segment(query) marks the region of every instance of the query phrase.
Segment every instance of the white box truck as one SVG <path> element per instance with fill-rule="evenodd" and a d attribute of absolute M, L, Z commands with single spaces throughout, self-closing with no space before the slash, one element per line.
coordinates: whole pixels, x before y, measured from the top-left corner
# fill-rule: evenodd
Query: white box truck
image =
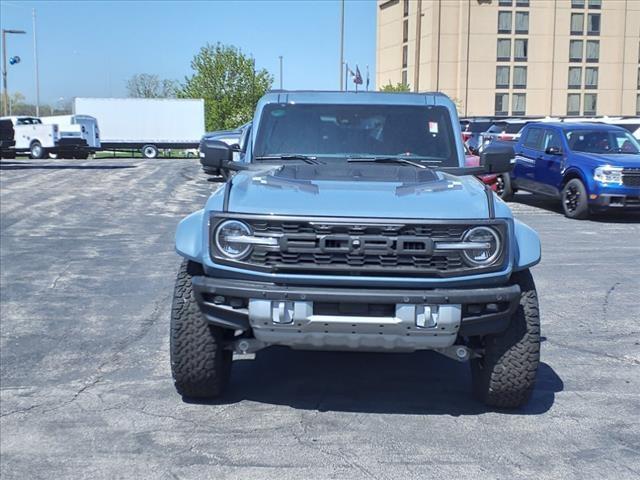
<path fill-rule="evenodd" d="M 152 99 L 130 98 L 74 98 L 74 115 L 88 115 L 96 118 L 100 128 L 101 145 L 103 150 L 139 150 L 145 158 L 155 158 L 158 154 L 159 149 L 182 149 L 197 148 L 204 133 L 204 99 Z"/>

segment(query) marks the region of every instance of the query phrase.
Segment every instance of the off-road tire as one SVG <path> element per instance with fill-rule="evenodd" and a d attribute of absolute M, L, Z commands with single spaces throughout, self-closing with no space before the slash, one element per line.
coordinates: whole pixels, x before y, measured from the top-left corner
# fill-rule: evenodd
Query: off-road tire
<path fill-rule="evenodd" d="M 520 304 L 512 317 L 508 328 L 503 333 L 484 336 L 479 340 L 484 352 L 482 357 L 471 360 L 472 379 L 474 395 L 488 406 L 503 408 L 515 408 L 521 406 L 527 402 L 533 390 L 540 356 L 540 326 L 538 300 L 534 282 L 531 273 L 527 270 L 514 274 L 513 281 L 521 286 Z"/>
<path fill-rule="evenodd" d="M 234 332 L 208 324 L 198 306 L 193 292 L 191 277 L 201 273 L 200 265 L 184 260 L 177 274 L 171 313 L 170 334 L 170 346 L 171 368 L 176 390 L 184 397 L 205 399 L 217 397 L 223 392 L 228 382 L 232 361 L 232 351 L 224 349 L 225 340 L 232 336 Z"/>
<path fill-rule="evenodd" d="M 498 195 L 504 202 L 509 201 L 513 199 L 514 192 L 511 184 L 511 180 L 509 174 L 502 174 L 498 176 L 496 180 L 497 184 L 496 186 Z M 502 182 L 502 186 L 500 186 L 499 182 Z"/>
<path fill-rule="evenodd" d="M 561 198 L 563 211 L 568 218 L 577 219 L 586 219 L 589 214 L 589 208 L 586 188 L 580 179 L 574 178 L 566 183 L 562 190 Z M 575 199 L 572 195 L 578 195 Z"/>

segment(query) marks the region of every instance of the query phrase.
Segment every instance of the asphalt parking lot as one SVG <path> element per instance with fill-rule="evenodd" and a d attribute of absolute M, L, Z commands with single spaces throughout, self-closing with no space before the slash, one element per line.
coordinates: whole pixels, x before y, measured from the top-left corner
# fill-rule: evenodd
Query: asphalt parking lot
<path fill-rule="evenodd" d="M 179 261 L 172 248 L 177 221 L 202 205 L 211 188 L 194 160 L 31 160 L 0 162 L 1 249 L 0 376 L 0 476 L 4 479 L 44 478 L 349 479 L 443 478 L 638 479 L 640 470 L 640 217 L 628 215 L 602 216 L 586 222 L 564 219 L 554 203 L 519 194 L 511 205 L 518 217 L 540 232 L 544 261 L 533 270 L 540 297 L 544 340 L 537 385 L 531 402 L 520 411 L 494 412 L 471 400 L 468 366 L 431 353 L 397 355 L 306 352 L 275 348 L 235 360 L 228 396 L 212 404 L 185 403 L 173 390 L 168 359 L 168 321 L 174 277 Z"/>

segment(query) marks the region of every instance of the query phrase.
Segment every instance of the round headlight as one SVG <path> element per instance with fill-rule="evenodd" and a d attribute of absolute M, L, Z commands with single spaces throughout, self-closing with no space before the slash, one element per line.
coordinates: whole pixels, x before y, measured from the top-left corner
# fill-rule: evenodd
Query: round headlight
<path fill-rule="evenodd" d="M 472 248 L 463 250 L 463 256 L 468 263 L 474 266 L 485 266 L 491 264 L 500 255 L 500 238 L 497 232 L 493 229 L 488 227 L 481 226 L 475 227 L 466 232 L 463 238 L 463 242 L 478 243 L 484 244 L 483 248 Z"/>
<path fill-rule="evenodd" d="M 217 227 L 215 235 L 215 244 L 218 251 L 226 257 L 236 260 L 247 256 L 252 248 L 251 244 L 244 242 L 234 241 L 234 237 L 252 236 L 251 228 L 246 224 L 240 221 L 234 220 L 225 220 Z"/>

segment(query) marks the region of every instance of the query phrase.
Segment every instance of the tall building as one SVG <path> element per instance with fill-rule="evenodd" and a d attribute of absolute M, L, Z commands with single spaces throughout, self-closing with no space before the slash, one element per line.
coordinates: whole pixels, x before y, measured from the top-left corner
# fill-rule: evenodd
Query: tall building
<path fill-rule="evenodd" d="M 377 0 L 377 86 L 400 83 L 408 84 L 412 91 L 441 91 L 453 98 L 462 116 L 512 115 L 640 115 L 640 0 Z"/>

